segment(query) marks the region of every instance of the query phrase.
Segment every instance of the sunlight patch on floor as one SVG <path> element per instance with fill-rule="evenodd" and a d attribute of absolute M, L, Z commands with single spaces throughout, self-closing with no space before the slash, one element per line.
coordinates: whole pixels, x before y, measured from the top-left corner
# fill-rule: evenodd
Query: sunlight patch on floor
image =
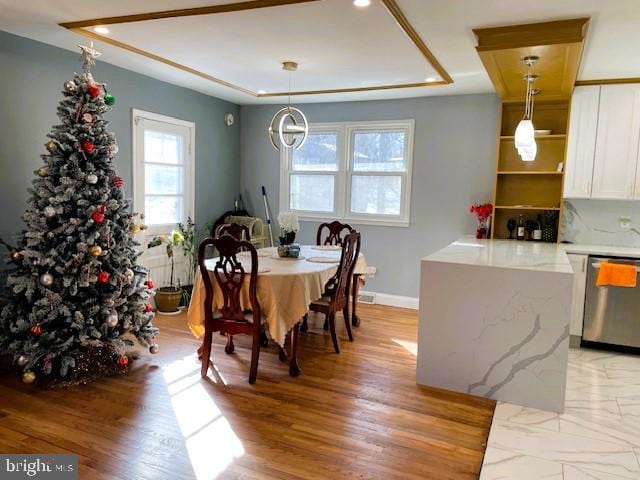
<path fill-rule="evenodd" d="M 213 392 L 207 390 L 206 385 L 200 376 L 200 365 L 194 361 L 194 355 L 189 356 L 171 363 L 165 368 L 163 373 L 171 399 L 171 402 L 178 425 L 185 440 L 185 445 L 197 480 L 210 480 L 218 478 L 234 461 L 245 453 L 242 443 L 212 398 Z"/>
<path fill-rule="evenodd" d="M 396 339 L 392 339 L 392 341 L 406 349 L 409 352 L 415 356 L 417 356 L 417 342 L 408 341 L 404 340 Z"/>

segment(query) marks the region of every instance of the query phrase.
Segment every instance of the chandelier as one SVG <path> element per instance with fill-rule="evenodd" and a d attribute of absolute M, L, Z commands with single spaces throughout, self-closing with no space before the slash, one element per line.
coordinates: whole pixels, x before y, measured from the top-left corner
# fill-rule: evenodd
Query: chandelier
<path fill-rule="evenodd" d="M 305 142 L 308 134 L 308 123 L 306 117 L 302 111 L 297 108 L 291 106 L 291 78 L 292 72 L 296 71 L 298 66 L 296 62 L 288 61 L 282 63 L 282 68 L 289 73 L 288 105 L 276 112 L 271 121 L 269 128 L 269 139 L 272 145 L 276 150 L 280 150 L 281 147 L 285 148 L 300 149 Z"/>
<path fill-rule="evenodd" d="M 532 121 L 534 102 L 534 96 L 539 93 L 539 90 L 533 88 L 533 82 L 538 79 L 538 75 L 530 74 L 531 67 L 538 61 L 539 57 L 535 56 L 527 56 L 521 60 L 527 67 L 527 73 L 523 78 L 527 83 L 524 114 L 515 131 L 515 144 L 522 161 L 534 161 L 537 153 L 537 145 L 535 139 L 535 129 Z"/>

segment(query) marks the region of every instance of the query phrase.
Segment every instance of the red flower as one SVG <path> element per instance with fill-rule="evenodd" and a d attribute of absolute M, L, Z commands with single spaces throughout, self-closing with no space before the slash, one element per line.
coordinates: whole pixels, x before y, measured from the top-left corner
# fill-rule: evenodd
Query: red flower
<path fill-rule="evenodd" d="M 90 141 L 86 140 L 81 143 L 81 148 L 85 153 L 89 154 L 94 152 L 95 150 L 95 145 Z"/>
<path fill-rule="evenodd" d="M 100 96 L 101 92 L 100 86 L 95 83 L 92 83 L 88 85 L 86 90 L 89 95 L 93 98 Z"/>
<path fill-rule="evenodd" d="M 110 277 L 110 275 L 108 272 L 104 271 L 100 271 L 98 274 L 98 282 L 104 284 L 108 282 Z"/>
<path fill-rule="evenodd" d="M 103 223 L 103 222 L 105 218 L 105 214 L 96 210 L 92 213 L 91 218 L 94 222 L 99 223 Z"/>
<path fill-rule="evenodd" d="M 484 204 L 472 204 L 470 207 L 470 213 L 475 213 L 478 219 L 486 219 L 492 214 L 493 210 L 493 205 L 490 203 L 486 203 Z"/>

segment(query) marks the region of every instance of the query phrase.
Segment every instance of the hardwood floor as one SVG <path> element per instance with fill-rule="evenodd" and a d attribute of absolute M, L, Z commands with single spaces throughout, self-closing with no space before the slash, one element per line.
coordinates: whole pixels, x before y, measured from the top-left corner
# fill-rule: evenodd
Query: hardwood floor
<path fill-rule="evenodd" d="M 225 355 L 223 337 L 214 336 L 213 357 L 218 374 L 201 381 L 195 351 L 198 344 L 186 329 L 184 315 L 159 318 L 161 352 L 157 355 L 143 354 L 127 375 L 105 379 L 85 386 L 62 390 L 42 390 L 21 383 L 14 375 L 0 377 L 0 453 L 79 453 L 81 480 L 222 479 L 469 479 L 478 478 L 494 408 L 493 401 L 415 386 L 416 313 L 408 309 L 361 305 L 361 327 L 354 329 L 355 342 L 348 343 L 340 315 L 339 330 L 342 354 L 333 353 L 330 337 L 322 328 L 322 317 L 310 314 L 309 332 L 300 335 L 299 358 L 303 373 L 297 378 L 289 377 L 287 365 L 279 362 L 275 345 L 262 349 L 256 385 L 248 385 L 250 346 L 247 338 L 237 337 L 235 354 Z"/>

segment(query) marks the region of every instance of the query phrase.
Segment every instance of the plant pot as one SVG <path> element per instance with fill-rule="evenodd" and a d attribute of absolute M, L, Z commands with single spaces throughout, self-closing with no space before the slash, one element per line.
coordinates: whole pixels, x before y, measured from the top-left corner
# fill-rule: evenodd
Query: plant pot
<path fill-rule="evenodd" d="M 182 296 L 182 289 L 177 287 L 161 287 L 156 292 L 155 297 L 155 301 L 158 311 L 169 313 L 177 312 Z"/>

